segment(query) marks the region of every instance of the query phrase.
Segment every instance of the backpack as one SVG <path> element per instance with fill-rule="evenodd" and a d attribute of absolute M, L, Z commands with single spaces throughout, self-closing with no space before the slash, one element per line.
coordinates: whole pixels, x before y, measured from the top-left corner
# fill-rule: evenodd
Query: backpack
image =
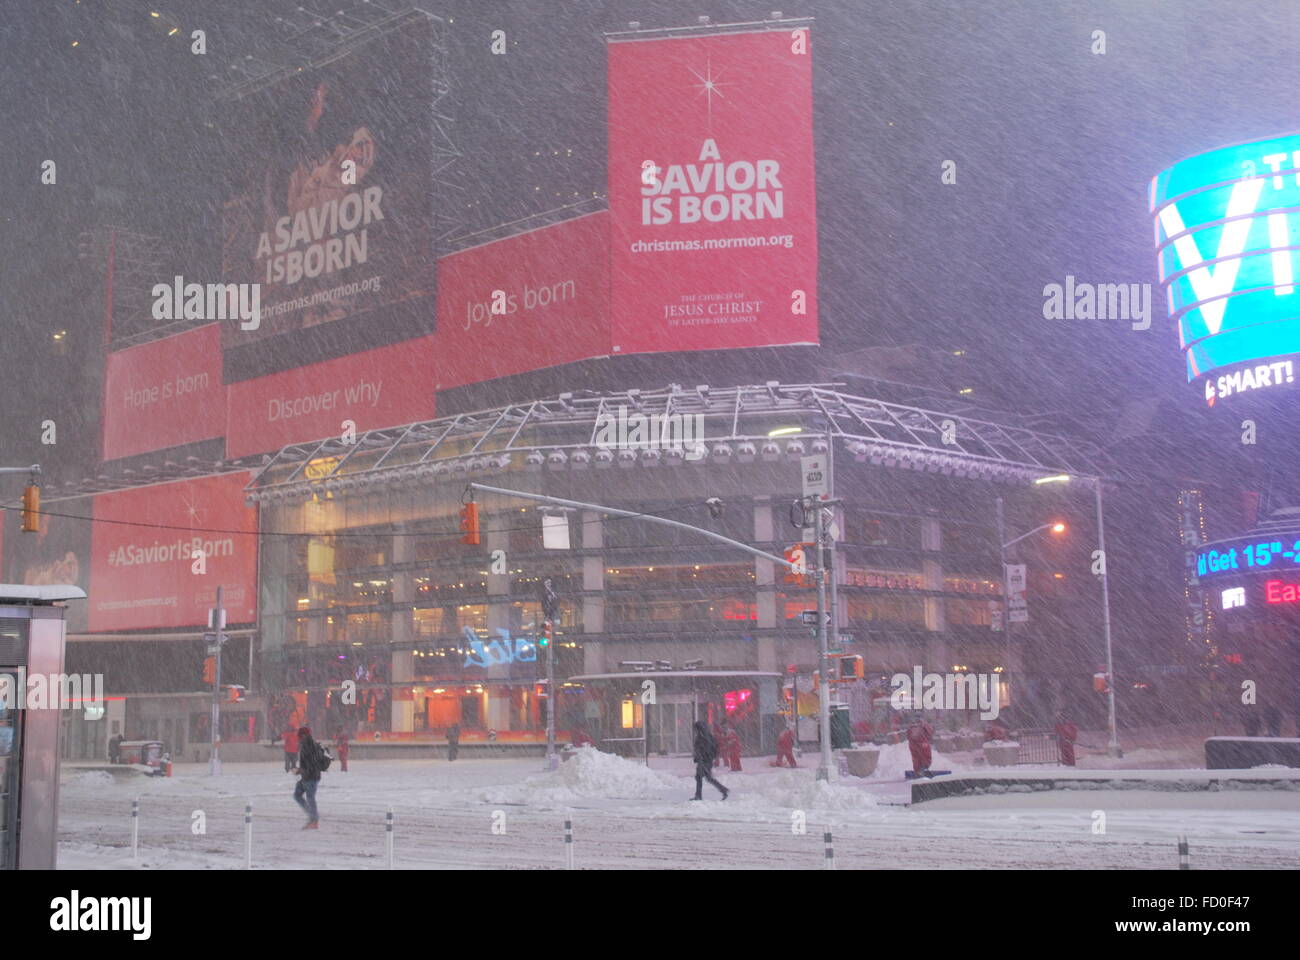
<path fill-rule="evenodd" d="M 329 767 L 333 759 L 325 747 L 316 741 L 312 741 L 313 748 L 309 762 L 305 757 L 300 759 L 300 768 L 309 770 L 308 761 L 311 769 L 317 773 L 325 772 Z"/>

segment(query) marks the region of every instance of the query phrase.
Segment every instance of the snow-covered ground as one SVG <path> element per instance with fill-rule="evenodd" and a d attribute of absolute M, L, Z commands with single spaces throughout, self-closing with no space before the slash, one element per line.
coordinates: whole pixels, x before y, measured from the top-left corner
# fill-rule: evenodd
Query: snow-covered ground
<path fill-rule="evenodd" d="M 1300 867 L 1300 790 L 1171 793 L 1145 790 L 1090 791 L 962 797 L 906 807 L 907 787 L 893 781 L 907 765 L 905 745 L 884 748 L 876 777 L 815 782 L 815 756 L 804 755 L 800 770 L 772 768 L 764 758 L 746 758 L 743 773 L 717 773 L 733 793 L 726 802 L 706 783 L 704 803 L 689 802 L 694 786 L 689 759 L 654 759 L 649 766 L 586 750 L 554 772 L 542 772 L 539 758 L 352 761 L 350 772 L 328 771 L 319 790 L 320 830 L 302 832 L 303 816 L 290 797 L 295 779 L 274 762 L 226 765 L 221 778 L 208 778 L 205 765 L 180 764 L 169 779 L 71 767 L 65 769 L 60 799 L 61 868 L 236 868 L 244 866 L 243 804 L 252 802 L 254 868 L 350 869 L 386 867 L 384 816 L 391 806 L 395 815 L 395 861 L 398 868 L 558 868 L 564 865 L 563 819 L 571 810 L 577 867 L 666 869 L 757 868 L 819 869 L 823 863 L 822 831 L 831 826 L 838 866 L 845 868 L 1177 868 L 1177 837 L 1190 838 L 1192 868 Z M 141 798 L 139 858 L 131 858 L 131 799 Z M 935 758 L 934 766 L 976 772 L 975 757 Z M 1105 833 L 1093 833 L 1098 811 L 1105 814 Z M 193 831 L 201 810 L 207 832 Z"/>

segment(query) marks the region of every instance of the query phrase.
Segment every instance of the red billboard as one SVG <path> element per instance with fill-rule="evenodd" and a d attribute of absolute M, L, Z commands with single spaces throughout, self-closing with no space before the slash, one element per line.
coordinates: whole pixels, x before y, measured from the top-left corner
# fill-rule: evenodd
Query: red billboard
<path fill-rule="evenodd" d="M 475 247 L 442 258 L 438 263 L 437 388 L 443 389 L 611 353 L 608 310 L 609 284 L 609 212 L 602 211 Z"/>
<path fill-rule="evenodd" d="M 98 495 L 94 498 L 88 629 L 92 632 L 205 626 L 218 586 L 222 587 L 228 623 L 244 623 L 256 620 L 257 510 L 245 505 L 243 490 L 250 476 L 245 472 L 156 485 Z"/>
<path fill-rule="evenodd" d="M 106 361 L 102 424 L 102 459 L 111 460 L 222 436 L 225 426 L 225 388 L 222 382 L 221 338 L 219 324 L 212 324 L 176 335 L 109 354 Z"/>
<path fill-rule="evenodd" d="M 621 353 L 726 348 L 817 342 L 817 249 L 810 37 L 807 29 L 611 42 L 608 50 L 609 196 L 611 215 L 612 351 Z"/>
<path fill-rule="evenodd" d="M 432 335 L 229 385 L 226 453 L 229 458 L 274 451 L 290 443 L 313 440 L 433 418 L 434 414 L 433 362 L 434 348 Z"/>

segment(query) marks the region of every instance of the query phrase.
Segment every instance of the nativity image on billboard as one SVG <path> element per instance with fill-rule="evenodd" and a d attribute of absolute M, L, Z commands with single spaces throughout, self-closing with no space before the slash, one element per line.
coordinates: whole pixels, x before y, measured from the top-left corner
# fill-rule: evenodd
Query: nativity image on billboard
<path fill-rule="evenodd" d="M 257 284 L 257 317 L 223 321 L 227 382 L 339 356 L 359 347 L 375 347 L 433 330 L 435 281 L 431 34 L 425 24 L 374 39 L 323 66 L 301 72 L 224 104 L 221 135 L 228 161 L 228 182 L 223 217 L 222 270 L 225 283 Z"/>

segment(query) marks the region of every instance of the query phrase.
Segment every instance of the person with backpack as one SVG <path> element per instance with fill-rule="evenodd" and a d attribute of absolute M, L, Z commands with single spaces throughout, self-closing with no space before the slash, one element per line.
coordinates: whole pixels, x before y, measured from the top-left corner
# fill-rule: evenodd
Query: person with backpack
<path fill-rule="evenodd" d="M 332 758 L 325 751 L 312 737 L 310 728 L 304 726 L 297 729 L 298 743 L 298 766 L 292 771 L 300 776 L 294 792 L 294 799 L 307 814 L 309 818 L 303 829 L 318 829 L 319 818 L 316 800 L 316 791 L 319 784 L 321 774 L 328 769 Z"/>

